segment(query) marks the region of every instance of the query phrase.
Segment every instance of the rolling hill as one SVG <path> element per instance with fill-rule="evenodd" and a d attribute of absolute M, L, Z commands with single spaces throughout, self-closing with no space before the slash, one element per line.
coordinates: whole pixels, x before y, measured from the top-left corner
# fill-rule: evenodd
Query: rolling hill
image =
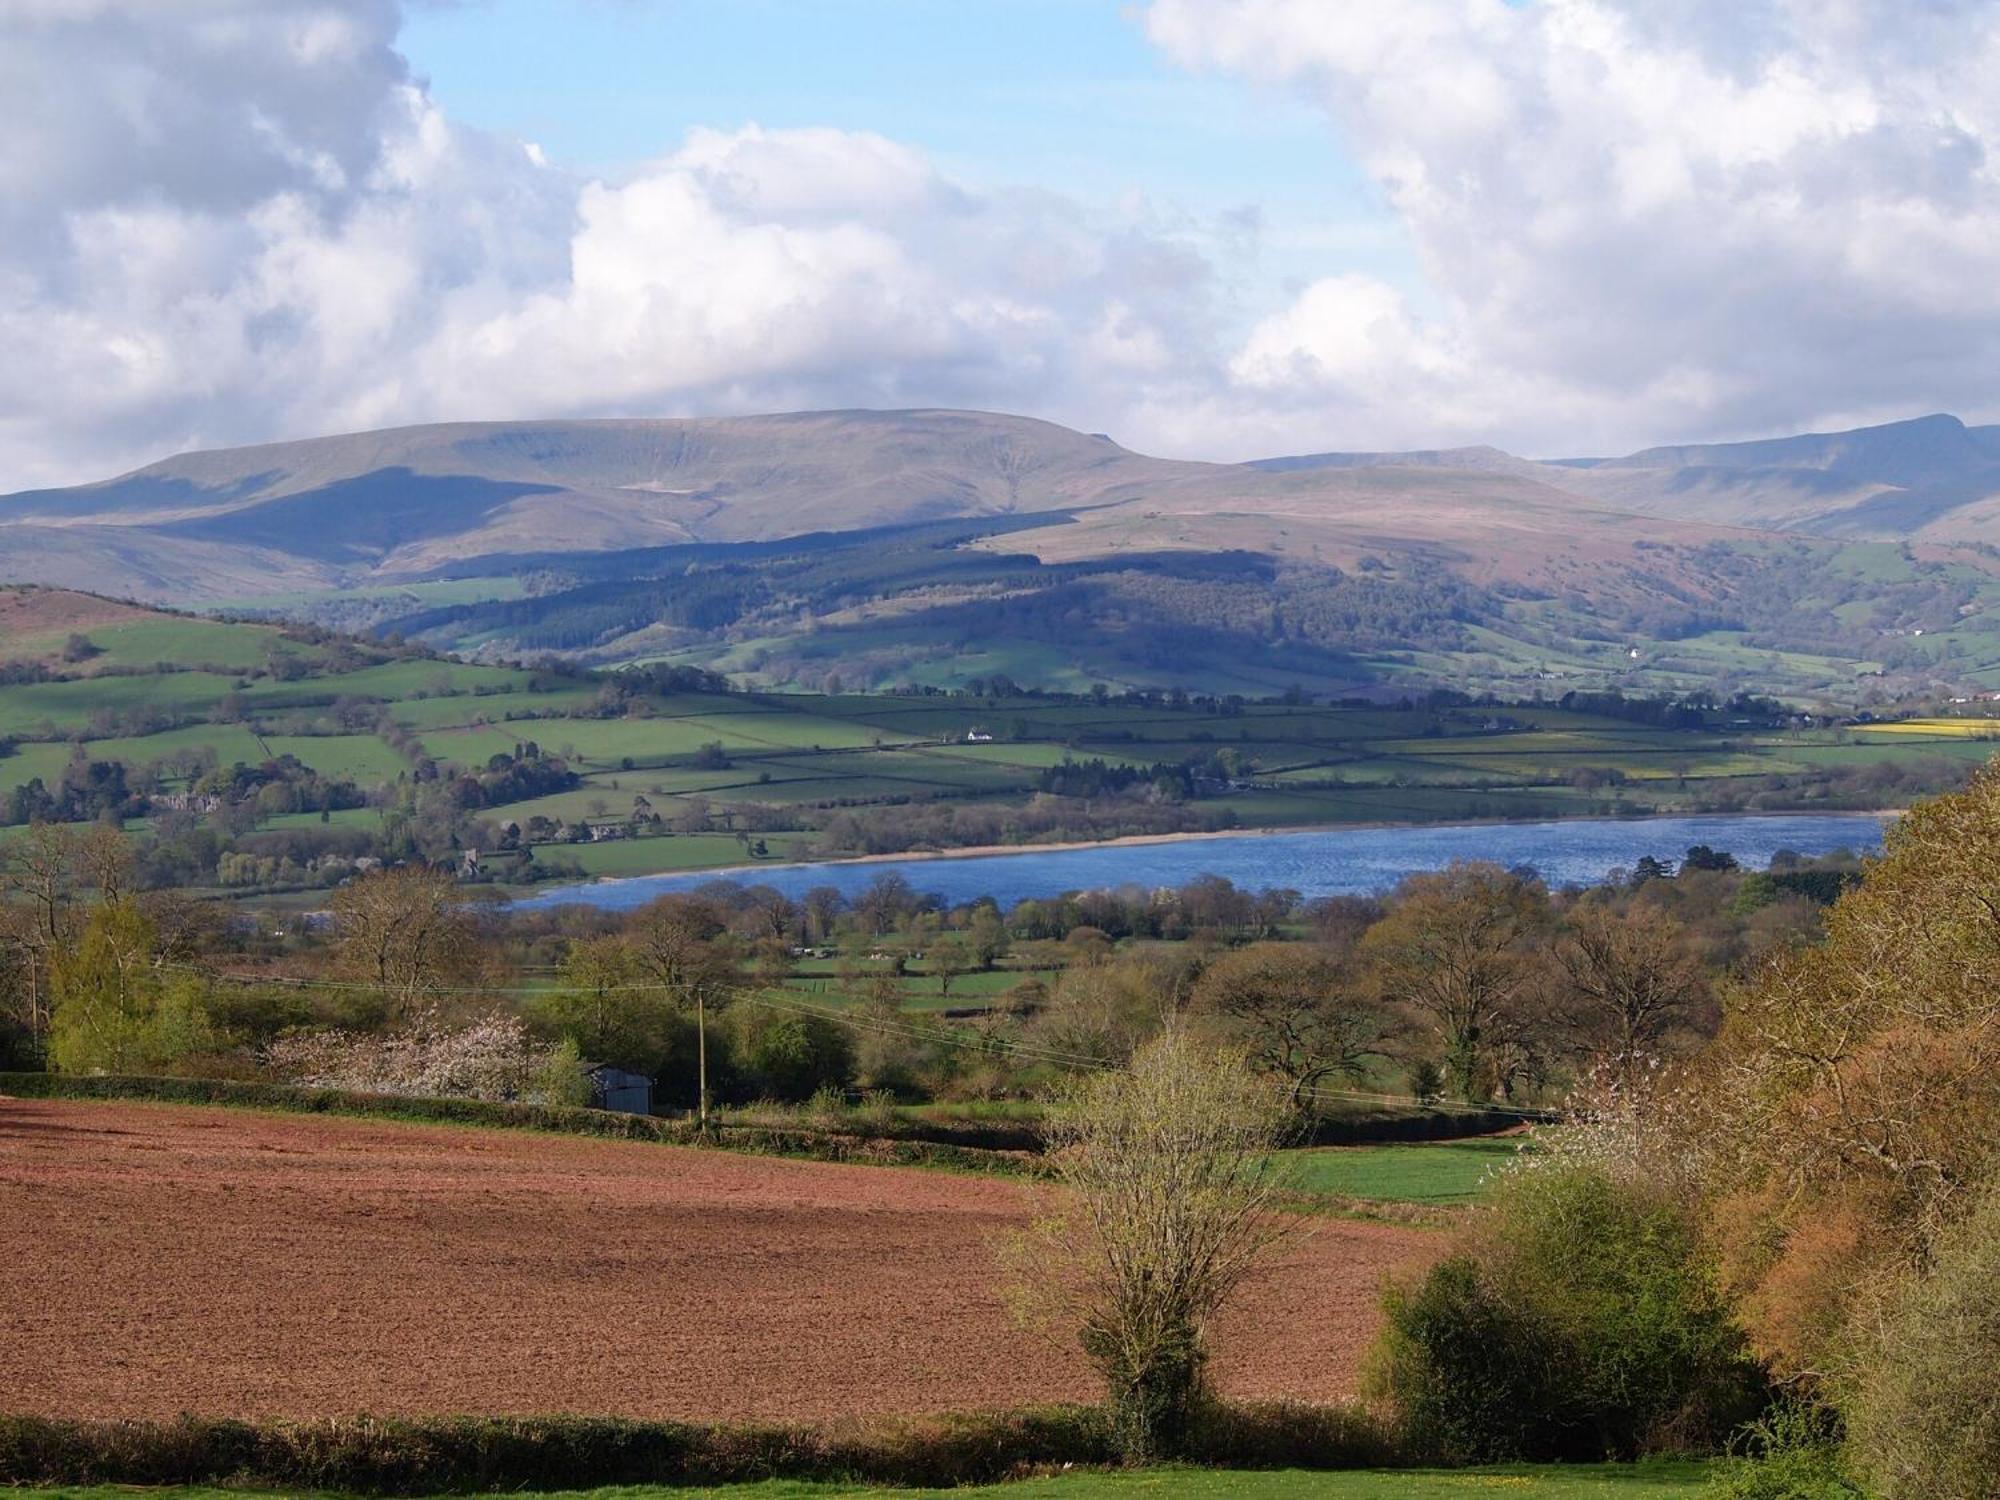
<path fill-rule="evenodd" d="M 1542 462 L 1487 449 L 1297 455 L 1238 465 L 1157 459 L 1042 420 L 965 411 L 845 411 L 731 418 L 443 424 L 181 455 L 99 484 L 0 496 L 0 581 L 49 583 L 175 605 L 253 607 L 359 628 L 392 626 L 431 645 L 497 659 L 550 650 L 601 662 L 661 658 L 733 671 L 754 681 L 949 682 L 996 671 L 1053 684 L 1192 685 L 1255 693 L 1296 681 L 1343 692 L 1440 683 L 1520 690 L 1539 683 L 1655 688 L 1716 683 L 1853 697 L 1861 679 L 1983 685 L 2000 674 L 2000 637 L 1986 631 L 2000 564 L 1986 540 L 2000 534 L 2000 432 L 1940 416 L 1849 432 Z"/>

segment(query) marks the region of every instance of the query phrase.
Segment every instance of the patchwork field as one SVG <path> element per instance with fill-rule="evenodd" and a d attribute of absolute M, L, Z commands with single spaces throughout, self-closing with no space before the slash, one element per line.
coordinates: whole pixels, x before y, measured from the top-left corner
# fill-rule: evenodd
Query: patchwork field
<path fill-rule="evenodd" d="M 457 847 L 532 848 L 534 861 L 488 866 L 521 890 L 540 880 L 680 872 L 856 854 L 1178 830 L 1629 816 L 1679 812 L 1873 809 L 1948 785 L 1991 754 L 2000 720 L 1950 717 L 1863 724 L 1782 714 L 1769 706 L 1711 707 L 1679 729 L 1555 705 L 1235 703 L 1080 697 L 686 691 L 639 683 L 398 655 L 380 643 L 287 635 L 273 626 L 155 615 L 80 595 L 0 590 L 3 619 L 32 624 L 40 653 L 0 684 L 0 818 L 13 825 L 41 816 L 83 822 L 115 809 L 141 841 L 200 777 L 243 764 L 234 795 L 251 807 L 227 832 L 284 835 L 259 847 L 265 865 L 224 879 L 201 848 L 182 851 L 187 884 L 233 896 L 318 894 L 321 853 L 351 858 L 363 848 L 334 827 L 378 838 L 377 857 L 404 857 L 396 832 L 356 803 L 411 811 L 422 780 L 479 777 L 532 745 L 563 762 L 559 776 L 463 799 Z M 307 779 L 310 772 L 331 786 L 262 798 L 258 775 Z M 0 664 L 16 645 L 0 632 Z"/>
<path fill-rule="evenodd" d="M 1015 1183 L 928 1172 L 796 1162 L 624 1142 L 168 1106 L 0 1100 L 0 1260 L 14 1268 L 0 1361 L 0 1409 L 78 1416 L 167 1418 L 184 1411 L 242 1416 L 574 1412 L 686 1418 L 795 1418 L 988 1407 L 1090 1397 L 1093 1385 L 1076 1352 L 1017 1329 L 996 1290 L 994 1248 L 1031 1213 L 1031 1190 Z M 1218 1331 L 1218 1383 L 1231 1396 L 1327 1399 L 1352 1392 L 1383 1276 L 1438 1252 L 1437 1236 L 1385 1223 L 1318 1219 L 1242 1296 Z"/>

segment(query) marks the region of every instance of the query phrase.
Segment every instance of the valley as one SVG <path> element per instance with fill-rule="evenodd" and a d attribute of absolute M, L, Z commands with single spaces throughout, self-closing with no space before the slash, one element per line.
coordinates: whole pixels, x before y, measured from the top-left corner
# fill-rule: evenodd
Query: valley
<path fill-rule="evenodd" d="M 1936 717 L 1811 716 L 1759 698 L 1647 700 L 1588 694 L 1512 702 L 1444 693 L 1383 703 L 1293 693 L 1258 699 L 1147 692 L 1034 693 L 996 674 L 973 689 L 877 694 L 744 690 L 686 665 L 603 671 L 555 659 L 531 668 L 477 664 L 316 629 L 173 615 L 68 592 L 0 590 L 9 653 L 0 690 L 0 840 L 22 837 L 34 821 L 114 821 L 136 847 L 147 881 L 240 897 L 320 893 L 376 862 L 416 858 L 460 864 L 467 879 L 520 895 L 552 882 L 902 853 L 1242 830 L 1719 812 L 1870 811 L 1955 784 L 1989 756 L 2000 725 L 1970 705 Z"/>

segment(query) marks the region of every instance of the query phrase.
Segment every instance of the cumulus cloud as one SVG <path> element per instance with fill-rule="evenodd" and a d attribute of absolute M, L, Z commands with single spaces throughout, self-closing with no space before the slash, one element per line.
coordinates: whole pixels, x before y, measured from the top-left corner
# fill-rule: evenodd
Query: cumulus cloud
<path fill-rule="evenodd" d="M 1321 104 L 1406 227 L 1421 262 L 1421 312 L 1394 290 L 1333 273 L 1261 323 L 1235 361 L 1237 423 L 1286 426 L 1280 407 L 1324 405 L 1328 436 L 1344 441 L 1487 439 L 1546 451 L 1886 418 L 1942 407 L 1989 413 L 2000 338 L 2000 286 L 1990 251 L 2000 240 L 2000 188 L 1991 154 L 2000 140 L 2000 100 L 1990 86 L 2000 55 L 2000 6 L 1951 0 L 1686 0 L 1666 6 L 1647 0 L 1399 0 L 1392 5 L 1296 0 L 1152 0 L 1144 25 L 1170 58 L 1301 91 Z"/>
<path fill-rule="evenodd" d="M 1196 227 L 1136 199 L 1101 205 L 953 181 L 910 145 L 847 130 L 699 130 L 617 181 L 578 177 L 530 146 L 448 120 L 397 50 L 398 0 L 0 0 L 0 490 L 100 476 L 177 449 L 445 418 L 710 413 L 847 405 L 970 404 L 1046 415 L 1156 451 L 1201 456 L 1488 441 L 1528 452 L 1574 451 L 1886 418 L 1942 407 L 1990 417 L 2000 323 L 2000 201 L 1991 154 L 2000 133 L 2000 0 L 1677 0 L 1396 0 L 1152 0 L 1139 21 L 1172 65 L 1223 71 L 1316 100 L 1402 224 L 1417 261 L 1400 285 L 1354 272 L 1331 235 L 1324 273 L 1267 305 L 1246 305 L 1256 215 Z"/>
<path fill-rule="evenodd" d="M 702 130 L 615 183 L 574 177 L 528 146 L 447 121 L 394 49 L 400 12 L 392 0 L 76 0 L 0 0 L 0 130 L 29 148 L 0 158 L 0 489 L 100 476 L 175 449 L 435 419 L 557 415 L 703 413 L 859 404 L 975 404 L 1088 420 L 1214 356 L 1212 272 L 1175 232 L 1135 210 L 1100 212 L 1032 190 L 974 192 L 949 180 L 919 151 L 872 134 L 832 130 Z"/>

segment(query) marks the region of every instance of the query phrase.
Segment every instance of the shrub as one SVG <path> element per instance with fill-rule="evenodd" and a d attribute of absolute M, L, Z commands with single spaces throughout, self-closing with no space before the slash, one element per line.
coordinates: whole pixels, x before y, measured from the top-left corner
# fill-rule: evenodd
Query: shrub
<path fill-rule="evenodd" d="M 167 1423 L 69 1421 L 0 1416 L 0 1486 L 236 1485 L 369 1495 L 562 1490 L 620 1485 L 719 1485 L 783 1479 L 934 1488 L 999 1481 L 1039 1467 L 1106 1464 L 1116 1457 L 1101 1412 L 1072 1406 L 867 1420 L 833 1426 L 724 1426 L 569 1417 L 533 1418 L 340 1419 L 290 1423 L 259 1423 L 186 1417 Z M 1393 1461 L 1378 1431 L 1355 1409 L 1257 1405 L 1215 1409 L 1190 1458 L 1212 1464 L 1263 1467 L 1347 1467 Z"/>
<path fill-rule="evenodd" d="M 543 1104 L 560 1107 L 581 1108 L 591 1106 L 594 1098 L 593 1083 L 574 1038 L 565 1037 L 547 1055 L 539 1069 L 533 1092 Z"/>
<path fill-rule="evenodd" d="M 1084 1351 L 1105 1382 L 1107 1415 L 1119 1452 L 1135 1461 L 1185 1453 L 1212 1398 L 1206 1381 L 1207 1325 L 1285 1228 L 1273 1212 L 1279 1185 L 1272 1157 L 1290 1119 L 1283 1091 L 1249 1072 L 1236 1054 L 1205 1050 L 1182 1031 L 1171 1030 L 1139 1049 L 1128 1071 L 1090 1073 L 1069 1081 L 1050 1101 L 1045 1126 L 1054 1173 L 1069 1190 L 1066 1212 L 1044 1219 L 1013 1248 L 1012 1287 L 1018 1309 L 1075 1327 Z"/>
<path fill-rule="evenodd" d="M 853 1079 L 854 1051 L 847 1028 L 820 1015 L 774 1011 L 756 1007 L 739 1010 L 734 1030 L 734 1057 L 749 1086 L 761 1097 L 788 1102 L 808 1101 L 824 1089 L 840 1094 Z"/>
<path fill-rule="evenodd" d="M 1971 1500 L 2000 1494 L 2000 1298 L 1994 1294 L 2000 1275 L 2000 1184 L 1988 1189 L 1972 1216 L 1945 1235 L 1930 1275 L 1909 1280 L 1892 1298 L 1867 1351 L 1847 1407 L 1852 1453 L 1856 1466 L 1886 1500 Z"/>
<path fill-rule="evenodd" d="M 1417 1452 L 1448 1461 L 1627 1458 L 1643 1452 L 1714 1449 L 1762 1404 L 1764 1381 L 1697 1262 L 1695 1236 L 1685 1213 L 1673 1200 L 1642 1184 L 1620 1182 L 1599 1165 L 1561 1158 L 1502 1178 L 1489 1217 L 1416 1287 L 1392 1290 L 1385 1300 L 1388 1322 L 1370 1371 L 1373 1388 L 1394 1410 L 1405 1441 Z"/>
<path fill-rule="evenodd" d="M 1700 1500 L 1861 1500 L 1863 1493 L 1847 1475 L 1840 1446 L 1838 1421 L 1826 1407 L 1780 1406 L 1740 1434 L 1731 1457 L 1718 1467 L 1701 1493 Z"/>
<path fill-rule="evenodd" d="M 494 1101 L 529 1099 L 551 1078 L 558 1048 L 536 1042 L 518 1018 L 494 1014 L 461 1026 L 448 1025 L 433 1008 L 424 1008 L 403 1030 L 387 1033 L 329 1030 L 288 1034 L 269 1042 L 264 1053 L 265 1064 L 279 1077 L 312 1088 L 436 1098 L 459 1098 Z M 546 1099 L 546 1103 L 589 1103 L 585 1098 Z M 576 1063 L 576 1044 L 567 1041 L 572 1063 Z"/>

